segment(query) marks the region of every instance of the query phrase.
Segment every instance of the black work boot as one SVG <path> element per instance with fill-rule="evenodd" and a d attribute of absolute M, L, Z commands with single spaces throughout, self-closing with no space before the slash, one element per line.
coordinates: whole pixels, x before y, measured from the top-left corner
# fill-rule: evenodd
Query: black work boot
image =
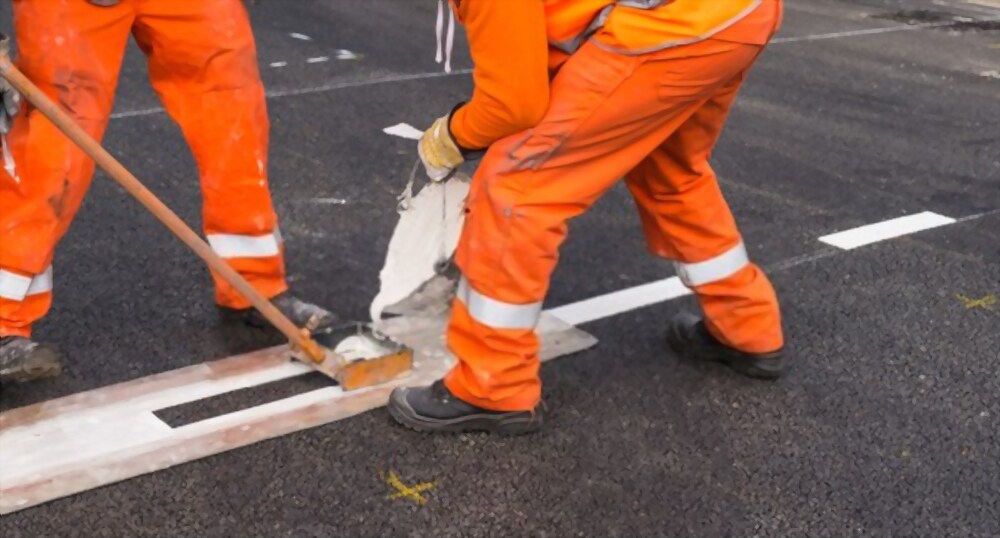
<path fill-rule="evenodd" d="M 417 431 L 432 433 L 486 432 L 507 436 L 521 435 L 534 432 L 541 428 L 544 423 L 541 406 L 532 411 L 500 412 L 480 408 L 467 403 L 454 396 L 445 386 L 441 379 L 429 386 L 423 387 L 401 387 L 393 390 L 388 405 L 389 412 L 397 422 Z"/>
<path fill-rule="evenodd" d="M 36 343 L 27 338 L 16 336 L 0 337 L 0 382 L 14 381 L 23 382 L 58 376 L 62 371 L 61 356 L 54 347 Z"/>
<path fill-rule="evenodd" d="M 284 292 L 270 299 L 274 306 L 299 327 L 307 327 L 312 331 L 328 328 L 340 324 L 340 320 L 331 312 L 317 305 L 300 300 L 289 292 Z M 226 318 L 241 320 L 252 327 L 263 328 L 272 326 L 263 315 L 254 308 L 250 308 L 237 310 L 224 307 L 220 307 Z"/>
<path fill-rule="evenodd" d="M 684 313 L 677 316 L 669 323 L 666 337 L 669 347 L 683 358 L 700 361 L 713 361 L 723 363 L 738 372 L 747 376 L 760 379 L 777 379 L 782 375 L 786 367 L 782 349 L 772 352 L 759 354 L 744 352 L 727 346 L 718 341 L 707 329 L 702 318 Z"/>

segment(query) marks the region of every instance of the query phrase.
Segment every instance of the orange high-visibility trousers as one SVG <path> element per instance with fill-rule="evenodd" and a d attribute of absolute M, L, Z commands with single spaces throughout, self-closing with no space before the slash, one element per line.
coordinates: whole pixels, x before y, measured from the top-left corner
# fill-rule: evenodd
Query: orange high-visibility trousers
<path fill-rule="evenodd" d="M 504 411 L 533 409 L 540 399 L 539 343 L 534 330 L 567 227 L 567 220 L 582 213 L 623 176 L 634 196 L 652 253 L 675 261 L 682 280 L 697 294 L 710 332 L 727 345 L 750 352 L 770 352 L 784 346 L 778 304 L 773 288 L 762 271 L 748 259 L 740 234 L 708 161 L 740 85 L 763 46 L 726 41 L 721 37 L 645 55 L 628 56 L 610 52 L 591 41 L 570 58 L 552 82 L 548 112 L 538 126 L 495 143 L 487 152 L 473 180 L 465 226 L 456 257 L 463 274 L 447 334 L 449 345 L 460 361 L 445 379 L 446 386 L 460 399 L 484 408 Z"/>
<path fill-rule="evenodd" d="M 100 7 L 84 1 L 13 0 L 19 68 L 50 97 L 59 102 L 88 133 L 100 140 L 107 124 L 127 40 L 131 34 L 147 56 L 150 80 L 168 113 L 179 124 L 198 165 L 204 199 L 203 223 L 208 242 L 260 291 L 270 298 L 287 289 L 281 240 L 267 182 L 268 119 L 253 35 L 242 0 L 123 0 L 113 7 Z M 53 250 L 67 230 L 88 189 L 94 169 L 94 164 L 36 110 L 26 107 L 9 136 L 17 178 L 0 171 L 0 335 L 30 336 L 31 324 L 46 313 L 51 303 Z M 217 303 L 234 308 L 249 308 L 249 303 L 221 279 L 215 277 Z"/>

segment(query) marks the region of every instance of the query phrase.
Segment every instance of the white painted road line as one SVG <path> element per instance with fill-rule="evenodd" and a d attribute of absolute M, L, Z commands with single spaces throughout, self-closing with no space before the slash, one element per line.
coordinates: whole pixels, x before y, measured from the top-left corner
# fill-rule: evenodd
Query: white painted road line
<path fill-rule="evenodd" d="M 383 132 L 390 135 L 412 140 L 419 140 L 423 137 L 423 132 L 407 123 L 400 123 L 398 124 L 384 128 Z"/>
<path fill-rule="evenodd" d="M 278 62 L 273 62 L 268 65 L 273 68 L 284 67 L 288 65 L 288 61 L 276 61 Z"/>
<path fill-rule="evenodd" d="M 924 212 L 906 216 L 843 231 L 821 237 L 820 241 L 845 250 L 849 250 L 873 243 L 953 223 L 957 220 L 931 212 Z"/>
<path fill-rule="evenodd" d="M 320 63 L 329 61 L 330 58 L 326 56 L 319 56 L 321 57 L 316 57 L 308 58 L 305 62 L 312 64 L 316 63 Z"/>
<path fill-rule="evenodd" d="M 350 50 L 342 49 L 338 49 L 336 57 L 339 60 L 353 60 L 357 59 L 357 55 Z"/>
<path fill-rule="evenodd" d="M 666 279 L 606 294 L 549 310 L 547 313 L 575 326 L 584 323 L 601 319 L 691 294 L 690 290 L 684 286 L 678 277 L 672 277 Z"/>
<path fill-rule="evenodd" d="M 547 310 L 545 312 L 573 326 L 609 317 L 691 294 L 677 276 L 614 292 Z M 865 245 L 910 234 L 945 225 L 972 220 L 1000 213 L 999 209 L 955 219 L 930 212 L 924 212 L 864 226 L 820 237 L 820 241 L 845 250 L 850 250 Z M 771 267 L 774 271 L 783 270 L 827 257 L 838 251 L 829 250 L 785 260 Z"/>
<path fill-rule="evenodd" d="M 952 26 L 973 21 L 971 19 L 966 19 L 962 20 L 940 21 L 933 22 L 866 29 L 800 36 L 781 37 L 772 39 L 771 44 L 801 42 L 834 39 L 901 32 Z M 995 18 L 979 19 L 975 21 L 984 23 L 1000 21 L 1000 17 Z"/>
<path fill-rule="evenodd" d="M 312 38 L 310 36 L 303 34 L 294 32 L 289 34 L 289 36 L 295 39 L 297 39 L 307 41 L 312 41 Z"/>

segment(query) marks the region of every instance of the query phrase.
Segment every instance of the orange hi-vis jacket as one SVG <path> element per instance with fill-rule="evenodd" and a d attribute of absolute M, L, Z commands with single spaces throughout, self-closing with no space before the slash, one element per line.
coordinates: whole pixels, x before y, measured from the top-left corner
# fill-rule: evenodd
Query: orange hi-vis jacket
<path fill-rule="evenodd" d="M 453 114 L 451 126 L 453 135 L 461 147 L 472 150 L 483 149 L 503 137 L 530 127 L 539 121 L 548 104 L 550 74 L 589 38 L 606 50 L 623 54 L 643 54 L 700 41 L 720 34 L 739 20 L 761 18 L 760 25 L 742 24 L 738 33 L 726 32 L 727 41 L 764 45 L 773 26 L 770 16 L 753 17 L 757 7 L 771 0 L 450 0 L 459 19 L 465 26 L 474 63 L 475 90 L 472 99 Z"/>

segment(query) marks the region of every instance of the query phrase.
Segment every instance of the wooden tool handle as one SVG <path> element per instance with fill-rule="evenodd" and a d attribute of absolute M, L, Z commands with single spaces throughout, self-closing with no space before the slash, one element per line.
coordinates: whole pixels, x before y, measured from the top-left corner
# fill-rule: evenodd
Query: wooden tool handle
<path fill-rule="evenodd" d="M 0 54 L 0 74 L 30 103 L 55 125 L 102 169 L 142 204 L 159 220 L 217 273 L 243 295 L 263 316 L 286 336 L 292 344 L 299 347 L 315 362 L 322 362 L 325 356 L 323 349 L 310 336 L 308 331 L 299 328 L 227 263 L 212 250 L 210 246 L 96 141 L 13 65 L 7 54 Z"/>

